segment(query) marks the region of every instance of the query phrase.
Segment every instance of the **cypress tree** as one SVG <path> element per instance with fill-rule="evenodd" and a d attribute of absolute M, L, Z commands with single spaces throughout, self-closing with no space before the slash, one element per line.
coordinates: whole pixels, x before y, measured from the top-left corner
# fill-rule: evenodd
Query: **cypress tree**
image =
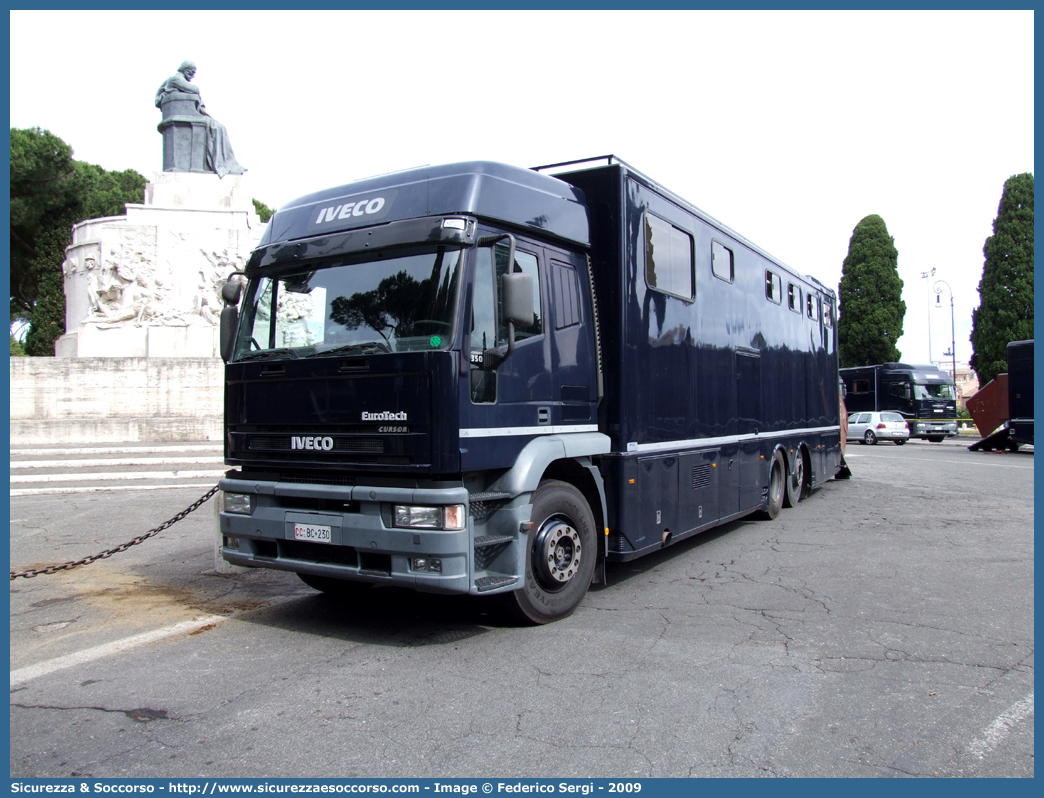
<path fill-rule="evenodd" d="M 898 361 L 902 355 L 895 345 L 902 334 L 906 306 L 902 298 L 903 282 L 897 272 L 898 252 L 882 218 L 877 215 L 868 215 L 857 224 L 850 239 L 848 254 L 843 263 L 842 277 L 839 286 L 839 309 L 838 330 L 840 367 L 848 367 Z"/>
<path fill-rule="evenodd" d="M 969 363 L 978 375 L 980 387 L 1007 371 L 1006 355 L 1008 342 L 1032 339 L 1034 335 L 1034 221 L 1033 202 L 1034 180 L 1031 172 L 1010 176 L 1005 183 L 996 218 L 993 223 L 993 235 L 987 238 L 983 250 L 985 258 L 982 277 L 979 284 L 980 304 L 973 312 L 970 340 L 974 351 Z"/>

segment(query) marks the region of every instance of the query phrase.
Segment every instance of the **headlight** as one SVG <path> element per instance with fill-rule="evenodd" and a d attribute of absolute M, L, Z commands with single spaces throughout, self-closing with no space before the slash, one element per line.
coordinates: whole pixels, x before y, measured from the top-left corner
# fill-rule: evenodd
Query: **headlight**
<path fill-rule="evenodd" d="M 395 505 L 393 513 L 395 526 L 402 528 L 421 528 L 432 529 L 461 530 L 465 528 L 465 519 L 466 515 L 464 505 L 436 506 L 413 506 Z"/>
<path fill-rule="evenodd" d="M 247 494 L 225 492 L 223 508 L 225 512 L 232 513 L 249 515 L 251 512 L 251 496 Z"/>

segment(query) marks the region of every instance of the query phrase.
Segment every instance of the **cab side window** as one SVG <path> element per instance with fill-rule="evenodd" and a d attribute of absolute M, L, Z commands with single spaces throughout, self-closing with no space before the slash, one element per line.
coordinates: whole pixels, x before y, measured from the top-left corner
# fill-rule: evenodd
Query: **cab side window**
<path fill-rule="evenodd" d="M 543 330 L 543 321 L 541 313 L 541 296 L 538 260 L 536 255 L 516 247 L 514 263 L 510 271 L 514 273 L 526 273 L 532 275 L 534 292 L 533 300 L 534 322 L 528 327 L 515 329 L 516 342 L 541 334 Z M 508 335 L 507 325 L 501 315 L 500 277 L 509 271 L 508 259 L 509 249 L 506 244 L 499 244 L 495 247 L 496 255 L 496 273 L 498 336 L 497 345 L 506 344 Z"/>
<path fill-rule="evenodd" d="M 478 249 L 472 303 L 470 353 L 472 401 L 476 403 L 495 403 L 497 399 L 497 371 L 482 369 L 482 351 L 506 345 L 508 336 L 507 323 L 502 319 L 501 278 L 509 270 L 508 257 L 510 247 L 505 243 L 496 245 L 493 249 L 482 247 Z M 524 272 L 532 275 L 534 290 L 534 318 L 532 326 L 514 329 L 516 344 L 543 333 L 543 323 L 539 262 L 537 255 L 517 247 L 512 272 Z M 493 250 L 494 258 L 489 257 Z"/>

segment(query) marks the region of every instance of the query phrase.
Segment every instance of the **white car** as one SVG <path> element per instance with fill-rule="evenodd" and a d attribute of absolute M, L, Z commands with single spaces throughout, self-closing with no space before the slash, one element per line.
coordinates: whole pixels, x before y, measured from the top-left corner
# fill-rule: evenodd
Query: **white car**
<path fill-rule="evenodd" d="M 880 440 L 892 440 L 898 445 L 905 444 L 910 435 L 910 429 L 904 418 L 898 412 L 864 412 L 849 414 L 847 440 L 858 440 L 864 444 L 875 444 Z"/>

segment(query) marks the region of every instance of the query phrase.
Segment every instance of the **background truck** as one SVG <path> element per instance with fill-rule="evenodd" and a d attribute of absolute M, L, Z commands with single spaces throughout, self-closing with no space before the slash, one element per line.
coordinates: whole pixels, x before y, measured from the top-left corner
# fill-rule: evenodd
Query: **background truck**
<path fill-rule="evenodd" d="M 1009 342 L 1007 349 L 1008 372 L 999 375 L 968 399 L 968 409 L 983 439 L 968 447 L 973 451 L 1005 449 L 1016 452 L 1020 445 L 1034 445 L 1034 435 L 1033 383 L 1034 377 L 1033 340 Z"/>
<path fill-rule="evenodd" d="M 810 277 L 803 277 L 624 162 L 609 156 L 530 170 L 485 161 L 427 167 L 368 179 L 302 197 L 275 212 L 242 274 L 223 287 L 222 354 L 226 361 L 225 459 L 222 557 L 236 565 L 291 570 L 318 590 L 345 593 L 382 583 L 427 591 L 493 595 L 524 621 L 543 623 L 571 614 L 608 561 L 626 561 L 755 511 L 771 519 L 839 472 L 841 451 L 834 292 Z"/>
<path fill-rule="evenodd" d="M 910 428 L 910 437 L 939 442 L 957 434 L 956 407 L 956 389 L 953 380 L 945 373 L 933 366 L 922 366 L 899 363 L 887 363 L 869 366 L 844 368 L 839 371 L 846 388 L 845 405 L 849 414 L 859 412 L 896 411 L 905 418 Z"/>

